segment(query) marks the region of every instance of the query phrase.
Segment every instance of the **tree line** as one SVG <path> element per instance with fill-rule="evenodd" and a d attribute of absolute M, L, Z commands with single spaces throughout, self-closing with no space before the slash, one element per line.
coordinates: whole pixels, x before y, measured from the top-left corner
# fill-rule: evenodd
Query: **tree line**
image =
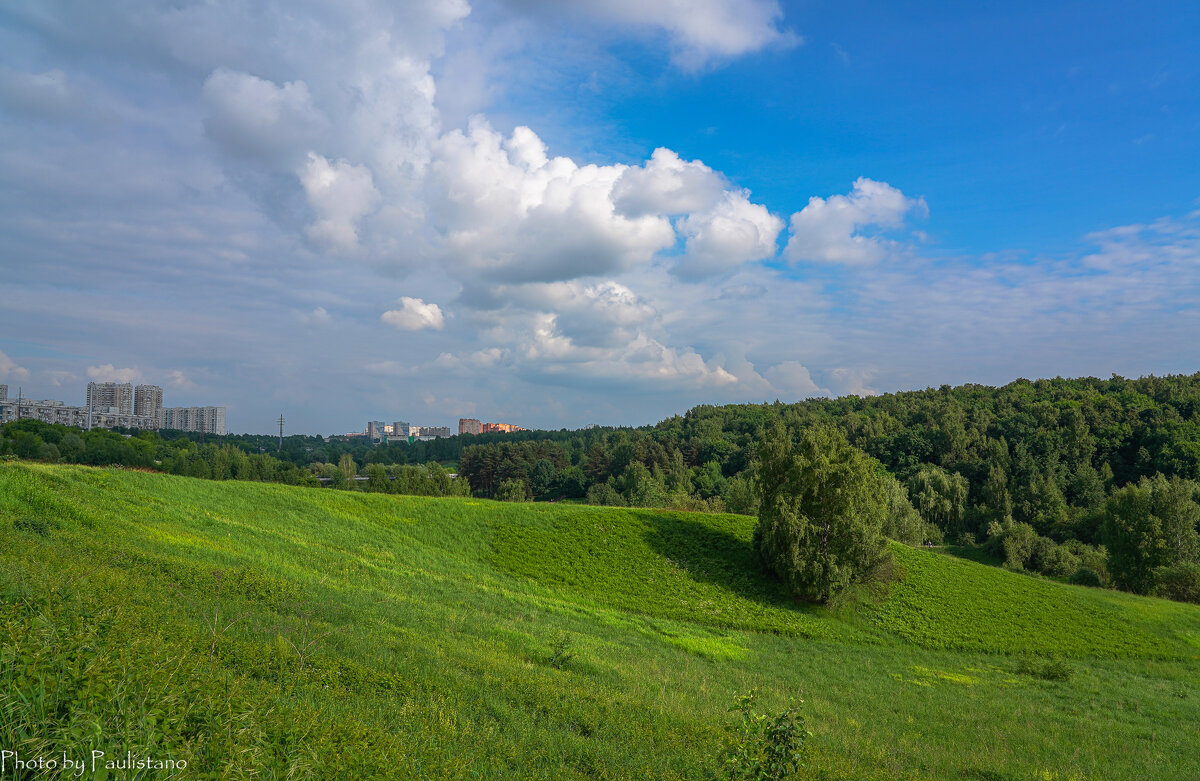
<path fill-rule="evenodd" d="M 254 435 L 224 436 L 145 432 L 129 437 L 67 429 L 50 436 L 23 420 L 4 426 L 0 451 L 25 457 L 101 464 L 124 463 L 202 477 L 273 480 L 375 490 L 443 490 L 428 487 L 462 483 L 432 476 L 437 462 L 454 464 L 473 495 L 515 501 L 564 499 L 589 503 L 760 514 L 764 482 L 761 448 L 769 430 L 780 426 L 797 444 L 805 431 L 828 428 L 870 459 L 888 503 L 891 535 L 915 542 L 962 544 L 1009 567 L 1144 593 L 1167 590 L 1187 595 L 1199 555 L 1195 541 L 1200 479 L 1200 374 L 1139 378 L 1018 380 L 1002 387 L 967 385 L 864 397 L 698 407 L 650 426 L 460 436 L 430 441 L 381 445 L 297 436 L 287 437 L 278 453 L 278 438 Z"/>
<path fill-rule="evenodd" d="M 828 429 L 867 457 L 874 471 L 888 476 L 873 488 L 890 506 L 883 519 L 891 536 L 913 542 L 960 544 L 1014 568 L 1081 582 L 1192 600 L 1200 586 L 1196 532 L 1200 511 L 1200 375 L 1140 378 L 1019 380 L 1002 387 L 968 385 L 864 397 L 809 400 L 793 404 L 701 406 L 646 428 L 580 432 L 577 437 L 464 446 L 458 465 L 477 495 L 510 499 L 573 497 L 597 504 L 725 510 L 755 515 L 781 477 L 763 471 L 761 448 L 769 430 L 778 425 L 798 444 L 806 431 Z"/>

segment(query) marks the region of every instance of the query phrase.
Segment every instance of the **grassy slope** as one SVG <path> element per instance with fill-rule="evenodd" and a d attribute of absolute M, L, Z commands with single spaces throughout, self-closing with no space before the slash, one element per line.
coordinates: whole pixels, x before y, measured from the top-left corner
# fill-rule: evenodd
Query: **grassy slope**
<path fill-rule="evenodd" d="M 474 500 L 379 496 L 245 483 L 216 483 L 120 470 L 0 464 L 0 747 L 16 746 L 24 756 L 102 750 L 188 758 L 195 776 L 383 777 L 702 778 L 715 767 L 733 693 L 758 685 L 772 704 L 803 696 L 816 751 L 811 770 L 826 777 L 1013 778 L 1186 778 L 1200 774 L 1200 608 L 1057 584 L 913 549 L 896 549 L 908 575 L 881 604 L 834 612 L 795 605 L 750 567 L 751 518 L 572 506 L 519 506 Z M 1023 653 L 1069 656 L 1074 673 L 1068 682 L 1051 683 L 1016 672 Z M 547 664 L 553 640 L 565 632 L 578 656 L 561 671 Z M 216 646 L 208 620 L 218 611 Z"/>

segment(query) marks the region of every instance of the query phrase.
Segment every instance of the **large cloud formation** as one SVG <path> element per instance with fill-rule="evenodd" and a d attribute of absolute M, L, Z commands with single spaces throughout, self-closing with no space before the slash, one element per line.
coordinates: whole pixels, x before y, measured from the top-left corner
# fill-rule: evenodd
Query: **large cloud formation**
<path fill-rule="evenodd" d="M 983 341 L 1010 358 L 996 372 L 1028 373 L 1030 335 L 1040 333 L 1049 373 L 1069 373 L 1085 340 L 1106 355 L 1163 356 L 1180 364 L 1196 324 L 1196 216 L 1094 235 L 1087 249 L 1064 258 L 929 259 L 912 243 L 910 222 L 928 212 L 924 199 L 885 182 L 859 177 L 848 193 L 816 196 L 785 220 L 720 171 L 661 145 L 642 160 L 590 151 L 590 163 L 548 148 L 532 119 L 461 101 L 462 119 L 447 120 L 438 98 L 479 91 L 439 68 L 447 46 L 481 9 L 522 32 L 510 46 L 536 47 L 561 21 L 580 35 L 634 35 L 696 73 L 771 46 L 796 44 L 774 0 L 552 3 L 541 0 L 443 0 L 258 3 L 189 0 L 158 6 L 127 0 L 97 5 L 50 0 L 6 10 L 7 43 L 0 59 L 0 233 L 7 249 L 2 335 L 34 346 L 0 352 L 0 376 L 52 384 L 88 373 L 166 383 L 180 402 L 231 403 L 231 419 L 255 431 L 284 407 L 325 426 L 331 396 L 344 397 L 350 419 L 406 404 L 528 416 L 531 423 L 577 425 L 584 414 L 613 422 L 644 420 L 694 403 L 859 392 L 955 375 Z M 504 46 L 470 52 L 478 69 L 503 68 Z"/>
<path fill-rule="evenodd" d="M 434 195 L 434 224 L 444 233 L 448 257 L 455 267 L 467 273 L 502 282 L 542 282 L 618 273 L 649 260 L 676 240 L 669 221 L 660 215 L 627 216 L 615 210 L 612 188 L 625 170 L 625 166 L 578 165 L 565 157 L 548 158 L 544 144 L 531 130 L 520 126 L 506 139 L 477 118 L 466 133 L 454 130 L 436 143 L 431 185 Z"/>

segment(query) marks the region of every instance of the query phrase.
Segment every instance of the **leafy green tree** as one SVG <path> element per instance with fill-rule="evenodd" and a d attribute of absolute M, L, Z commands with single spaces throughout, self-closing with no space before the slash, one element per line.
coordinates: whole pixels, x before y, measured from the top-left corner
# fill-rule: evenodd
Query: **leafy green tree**
<path fill-rule="evenodd" d="M 887 501 L 887 514 L 881 531 L 885 537 L 911 545 L 916 545 L 928 541 L 941 539 L 941 531 L 935 526 L 926 522 L 910 502 L 907 488 L 878 465 L 877 474 Z"/>
<path fill-rule="evenodd" d="M 1067 499 L 1070 505 L 1084 509 L 1088 509 L 1102 506 L 1105 500 L 1105 486 L 1104 481 L 1100 473 L 1088 463 L 1083 463 L 1077 468 L 1068 481 Z"/>
<path fill-rule="evenodd" d="M 1087 567 L 1081 567 L 1073 573 L 1067 578 L 1069 583 L 1076 585 L 1098 588 L 1103 586 L 1102 579 L 1096 571 Z"/>
<path fill-rule="evenodd" d="M 968 482 L 963 476 L 932 465 L 925 465 L 909 480 L 908 491 L 912 503 L 925 519 L 947 533 L 956 536 L 967 530 L 964 524 L 964 508 L 968 493 Z"/>
<path fill-rule="evenodd" d="M 1152 478 L 1143 478 L 1135 485 L 1127 485 L 1112 495 L 1106 505 L 1102 533 L 1108 552 L 1108 565 L 1114 581 L 1119 588 L 1142 594 L 1150 593 L 1155 585 L 1156 569 L 1200 560 L 1200 538 L 1196 529 L 1200 522 L 1200 504 L 1196 503 L 1198 488 L 1194 481 L 1165 477 L 1159 474 Z"/>
<path fill-rule="evenodd" d="M 1061 539 L 1061 535 L 1069 523 L 1068 506 L 1053 474 L 1046 473 L 1035 477 L 1030 486 L 1030 504 L 1031 524 L 1040 535 L 1052 534 Z"/>
<path fill-rule="evenodd" d="M 760 511 L 753 544 L 766 568 L 780 577 L 797 596 L 824 603 L 846 586 L 869 579 L 889 557 L 881 531 L 888 512 L 887 500 L 871 457 L 850 445 L 840 431 L 828 426 L 810 427 L 795 445 L 780 425 L 765 439 L 760 451 Z"/>
<path fill-rule="evenodd" d="M 1168 548 L 1161 521 L 1153 512 L 1150 489 L 1144 480 L 1140 484 L 1127 486 L 1113 494 L 1106 504 L 1106 512 L 1102 528 L 1102 535 L 1109 554 L 1108 565 L 1114 581 L 1119 588 L 1141 594 L 1148 594 L 1154 585 L 1154 569 L 1168 564 Z"/>
<path fill-rule="evenodd" d="M 981 495 L 980 514 L 985 522 L 980 528 L 986 528 L 986 523 L 997 522 L 1003 523 L 1012 517 L 1013 507 L 1007 484 L 1007 476 L 1001 463 L 993 462 L 989 467 L 987 479 L 982 488 Z"/>
<path fill-rule="evenodd" d="M 354 458 L 351 454 L 346 453 L 341 456 L 338 466 L 344 477 L 346 486 L 351 488 L 355 487 L 355 480 L 358 468 Z"/>
<path fill-rule="evenodd" d="M 757 477 L 757 464 L 727 480 L 723 498 L 728 512 L 746 515 L 758 515 L 760 498 Z"/>
<path fill-rule="evenodd" d="M 1192 561 L 1186 561 L 1170 566 L 1158 568 L 1155 574 L 1156 586 L 1155 593 L 1159 596 L 1173 600 L 1200 604 L 1200 564 Z"/>
<path fill-rule="evenodd" d="M 531 488 L 534 495 L 539 496 L 549 493 L 554 486 L 557 474 L 554 464 L 549 459 L 541 458 L 536 461 L 531 472 Z"/>
<path fill-rule="evenodd" d="M 625 498 L 616 489 L 611 482 L 596 483 L 587 489 L 585 501 L 589 504 L 603 506 L 626 506 Z"/>
<path fill-rule="evenodd" d="M 700 497 L 705 499 L 722 494 L 726 484 L 726 480 L 722 473 L 720 464 L 716 461 L 709 461 L 696 470 L 695 476 L 691 481 Z"/>
<path fill-rule="evenodd" d="M 526 486 L 523 481 L 515 479 L 507 479 L 501 483 L 495 498 L 500 501 L 515 502 L 526 502 L 529 498 Z"/>
<path fill-rule="evenodd" d="M 385 492 L 389 490 L 390 482 L 388 478 L 386 467 L 379 463 L 372 463 L 367 465 L 366 469 L 367 481 L 367 490 L 373 492 Z"/>
<path fill-rule="evenodd" d="M 730 711 L 740 713 L 740 724 L 727 741 L 722 763 L 722 777 L 731 781 L 779 781 L 794 777 L 803 766 L 807 753 L 807 743 L 812 736 L 808 730 L 798 702 L 792 701 L 786 709 L 776 714 L 758 711 L 755 705 L 756 691 L 752 690 L 738 698 Z"/>
<path fill-rule="evenodd" d="M 1169 479 L 1159 473 L 1150 479 L 1152 509 L 1161 520 L 1168 556 L 1172 563 L 1195 561 L 1200 561 L 1200 491 L 1200 485 L 1194 481 L 1173 477 Z"/>
<path fill-rule="evenodd" d="M 70 462 L 74 462 L 83 451 L 85 446 L 82 438 L 76 432 L 67 432 L 60 441 L 58 446 L 64 460 Z"/>
<path fill-rule="evenodd" d="M 577 466 L 571 466 L 561 471 L 557 475 L 555 491 L 570 498 L 581 498 L 585 496 L 587 491 L 587 480 L 581 468 Z"/>
<path fill-rule="evenodd" d="M 12 432 L 12 448 L 14 453 L 21 458 L 30 459 L 38 458 L 39 452 L 46 444 L 38 434 L 26 431 L 17 430 Z"/>
<path fill-rule="evenodd" d="M 630 463 L 622 474 L 618 481 L 618 487 L 628 506 L 654 508 L 667 506 L 667 493 L 664 483 L 655 473 L 648 469 L 641 463 L 634 461 Z"/>
<path fill-rule="evenodd" d="M 1034 555 L 1040 538 L 1033 527 L 1028 523 L 1010 521 L 1004 524 L 993 523 L 989 527 L 987 548 L 992 554 L 1002 558 L 1006 567 L 1016 570 L 1023 570 Z M 1053 546 L 1053 541 L 1047 540 Z"/>

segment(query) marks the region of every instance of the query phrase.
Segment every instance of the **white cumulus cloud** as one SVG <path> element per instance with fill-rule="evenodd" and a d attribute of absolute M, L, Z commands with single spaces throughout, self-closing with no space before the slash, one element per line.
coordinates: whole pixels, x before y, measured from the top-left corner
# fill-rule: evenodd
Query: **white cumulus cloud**
<path fill-rule="evenodd" d="M 116 368 L 112 363 L 99 366 L 91 366 L 87 368 L 86 373 L 91 380 L 98 382 L 110 382 L 127 383 L 139 380 L 142 372 L 135 368 Z"/>
<path fill-rule="evenodd" d="M 333 163 L 316 153 L 309 153 L 307 164 L 298 172 L 316 221 L 305 228 L 306 235 L 320 247 L 345 251 L 353 251 L 359 248 L 358 222 L 378 204 L 380 194 L 374 185 L 371 171 L 364 166 L 351 164 L 344 159 Z"/>
<path fill-rule="evenodd" d="M 761 205 L 751 203 L 746 192 L 726 192 L 720 202 L 712 210 L 681 218 L 677 223 L 678 232 L 686 237 L 685 255 L 673 266 L 672 272 L 682 279 L 695 280 L 722 272 L 750 261 L 773 257 L 776 253 L 776 239 L 783 227 L 783 222 Z"/>
<path fill-rule="evenodd" d="M 226 151 L 237 157 L 259 158 L 292 166 L 301 162 L 307 152 L 317 144 L 318 136 L 329 122 L 315 106 L 307 84 L 301 80 L 286 82 L 281 86 L 250 74 L 219 68 L 208 77 L 203 86 L 203 94 L 208 113 L 204 123 L 207 135 Z"/>
<path fill-rule="evenodd" d="M 437 304 L 427 303 L 418 298 L 402 297 L 398 301 L 400 308 L 384 312 L 381 316 L 381 320 L 402 330 L 414 331 L 426 329 L 439 330 L 443 328 L 444 322 L 444 316 L 441 309 Z"/>
<path fill-rule="evenodd" d="M 772 45 L 794 46 L 802 41 L 800 37 L 780 27 L 783 14 L 777 0 L 635 0 L 578 0 L 570 4 L 555 0 L 518 0 L 520 6 L 548 11 L 555 14 L 570 12 L 580 13 L 615 24 L 663 31 L 670 41 L 673 62 L 685 69 L 694 70 L 715 61 L 725 60 L 761 50 Z"/>
<path fill-rule="evenodd" d="M 890 243 L 887 239 L 861 232 L 865 228 L 897 228 L 910 213 L 925 214 L 928 210 L 923 198 L 910 198 L 888 184 L 861 177 L 854 182 L 850 195 L 836 195 L 826 199 L 814 196 L 804 208 L 791 216 L 791 236 L 785 248 L 785 257 L 792 261 L 812 261 L 864 265 L 882 260 Z"/>
<path fill-rule="evenodd" d="M 614 186 L 614 201 L 618 212 L 630 216 L 639 216 L 647 214 L 679 214 L 708 210 L 718 202 L 728 181 L 724 177 L 700 161 L 684 161 L 672 150 L 658 147 L 643 166 L 625 169 Z"/>
<path fill-rule="evenodd" d="M 808 368 L 796 361 L 784 361 L 765 370 L 762 375 L 772 386 L 789 400 L 795 400 L 818 396 L 829 395 L 828 391 L 819 387 L 812 378 Z"/>
<path fill-rule="evenodd" d="M 468 132 L 454 131 L 444 136 L 436 145 L 432 167 L 433 217 L 442 232 L 449 260 L 462 276 L 482 275 L 491 280 L 505 282 L 546 282 L 619 272 L 646 261 L 675 242 L 674 232 L 666 217 L 652 215 L 629 217 L 617 212 L 613 200 L 613 187 L 627 167 L 619 165 L 580 165 L 565 157 L 548 158 L 542 141 L 528 128 L 519 127 L 506 139 L 481 118 L 472 119 Z"/>
<path fill-rule="evenodd" d="M 4 352 L 0 351 L 0 378 L 25 381 L 29 379 L 30 374 L 29 370 L 19 365 L 8 356 Z"/>
<path fill-rule="evenodd" d="M 167 383 L 174 388 L 184 390 L 191 390 L 197 387 L 195 383 L 189 378 L 183 370 L 170 370 L 167 374 Z"/>

